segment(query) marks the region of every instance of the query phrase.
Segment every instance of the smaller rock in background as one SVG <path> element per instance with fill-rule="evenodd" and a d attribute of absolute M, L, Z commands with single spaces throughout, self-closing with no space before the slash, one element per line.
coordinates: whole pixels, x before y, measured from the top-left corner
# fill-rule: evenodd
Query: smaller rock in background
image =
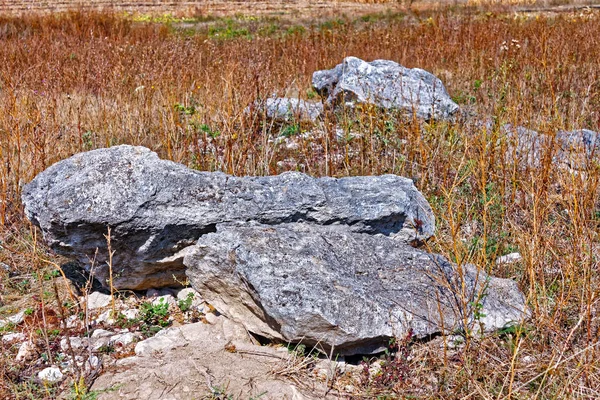
<path fill-rule="evenodd" d="M 314 122 L 320 117 L 323 112 L 323 105 L 319 102 L 310 102 L 295 98 L 278 97 L 276 98 L 267 98 L 262 105 L 259 101 L 255 105 L 256 109 L 263 111 L 266 118 L 279 122 L 299 122 L 303 121 Z"/>
<path fill-rule="evenodd" d="M 497 258 L 496 263 L 498 265 L 508 264 L 512 264 L 518 262 L 519 262 L 523 259 L 520 253 L 516 252 L 514 252 Z"/>
<path fill-rule="evenodd" d="M 450 97 L 441 81 L 432 74 L 419 68 L 409 69 L 395 62 L 387 60 L 376 60 L 369 63 L 355 57 L 346 57 L 343 62 L 330 70 L 317 71 L 313 73 L 312 83 L 315 90 L 325 99 L 326 104 L 336 107 L 353 106 L 357 104 L 371 104 L 386 110 L 394 109 L 405 110 L 409 115 L 415 114 L 418 118 L 448 120 L 458 111 L 459 107 Z"/>

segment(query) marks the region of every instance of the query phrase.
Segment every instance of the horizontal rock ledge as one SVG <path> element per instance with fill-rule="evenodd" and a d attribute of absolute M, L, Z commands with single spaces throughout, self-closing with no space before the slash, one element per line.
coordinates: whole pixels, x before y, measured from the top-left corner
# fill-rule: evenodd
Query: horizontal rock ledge
<path fill-rule="evenodd" d="M 124 145 L 77 154 L 51 166 L 24 187 L 22 198 L 27 217 L 42 230 L 45 240 L 58 253 L 74 258 L 89 266 L 93 259 L 97 277 L 106 287 L 108 276 L 106 234 L 111 227 L 111 246 L 114 254 L 113 263 L 114 288 L 139 290 L 155 287 L 171 286 L 185 279 L 183 258 L 198 238 L 215 230 L 218 223 L 239 221 L 254 221 L 271 225 L 300 221 L 321 225 L 339 224 L 347 226 L 349 231 L 386 235 L 405 242 L 425 240 L 434 234 L 435 221 L 431 208 L 410 179 L 392 175 L 339 178 L 313 178 L 300 173 L 290 172 L 276 176 L 256 177 L 234 177 L 218 172 L 199 172 L 170 161 L 162 160 L 148 148 Z"/>
<path fill-rule="evenodd" d="M 191 285 L 221 313 L 244 324 L 249 331 L 272 340 L 303 344 L 346 355 L 375 353 L 384 350 L 392 337 L 403 337 L 410 331 L 418 337 L 458 330 L 493 330 L 521 321 L 527 314 L 524 297 L 513 280 L 490 277 L 472 265 L 463 266 L 462 271 L 439 255 L 428 253 L 387 237 L 351 232 L 343 226 L 320 226 L 298 223 L 270 226 L 254 223 L 217 225 L 217 232 L 204 235 L 184 259 Z"/>

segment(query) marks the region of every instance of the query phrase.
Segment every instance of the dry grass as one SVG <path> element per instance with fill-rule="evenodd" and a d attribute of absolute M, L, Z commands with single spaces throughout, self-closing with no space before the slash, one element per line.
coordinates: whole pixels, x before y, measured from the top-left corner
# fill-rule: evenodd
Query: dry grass
<path fill-rule="evenodd" d="M 53 163 L 81 151 L 123 143 L 147 146 L 165 157 L 201 170 L 219 170 L 238 175 L 266 175 L 294 168 L 313 175 L 343 176 L 391 173 L 413 177 L 434 208 L 438 221 L 438 235 L 429 246 L 459 263 L 472 262 L 498 276 L 515 278 L 526 294 L 533 314 L 521 331 L 474 339 L 467 346 L 451 349 L 446 342 L 412 345 L 407 378 L 390 388 L 361 388 L 366 399 L 376 391 L 429 398 L 598 398 L 600 388 L 598 337 L 598 187 L 600 176 L 597 162 L 590 162 L 585 173 L 574 173 L 552 164 L 552 145 L 541 165 L 530 166 L 506 156 L 506 142 L 499 127 L 504 123 L 520 124 L 552 136 L 560 129 L 587 128 L 600 131 L 600 30 L 599 15 L 592 11 L 533 17 L 469 8 L 455 11 L 388 13 L 300 26 L 288 20 L 241 18 L 180 20 L 172 17 L 144 22 L 109 14 L 74 13 L 42 16 L 0 17 L 0 260 L 13 270 L 2 274 L 4 314 L 19 295 L 19 277 L 40 270 L 52 256 L 40 245 L 23 215 L 19 198 L 22 185 Z M 246 106 L 275 93 L 313 97 L 310 86 L 312 71 L 333 67 L 349 54 L 366 59 L 389 58 L 409 67 L 420 67 L 438 75 L 469 116 L 451 124 L 431 124 L 366 109 L 352 115 L 328 116 L 323 124 L 283 126 L 266 122 L 258 113 L 244 113 Z M 272 140 L 281 133 L 315 129 L 323 134 L 293 137 L 295 148 Z M 522 263 L 496 267 L 495 257 L 516 250 L 523 254 Z M 5 391 L 0 397 L 9 397 L 15 374 L 1 366 Z M 335 127 L 361 135 L 337 141 Z M 469 121 L 490 120 L 487 128 Z"/>

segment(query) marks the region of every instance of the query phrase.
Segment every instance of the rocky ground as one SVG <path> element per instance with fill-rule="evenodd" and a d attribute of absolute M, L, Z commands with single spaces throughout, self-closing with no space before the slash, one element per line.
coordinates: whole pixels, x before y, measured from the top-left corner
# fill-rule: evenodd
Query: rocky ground
<path fill-rule="evenodd" d="M 54 319 L 52 326 L 64 326 L 60 335 L 58 329 L 48 331 L 47 341 L 33 339 L 28 330 L 37 318 L 38 310 L 26 309 L 0 322 L 3 330 L 2 341 L 3 352 L 12 359 L 14 369 L 28 363 L 32 382 L 38 382 L 39 388 L 30 387 L 23 390 L 42 397 L 44 390 L 50 397 L 75 398 L 79 395 L 97 396 L 101 399 L 125 398 L 132 399 L 241 398 L 284 398 L 295 399 L 321 397 L 332 387 L 326 381 L 344 367 L 344 363 L 328 364 L 326 358 L 306 357 L 304 348 L 279 346 L 263 346 L 241 326 L 221 316 L 194 291 L 189 289 L 151 290 L 143 296 L 130 295 L 111 301 L 111 296 L 100 292 L 78 297 L 79 305 L 72 308 L 82 310 L 63 319 L 47 312 L 46 320 Z M 47 346 L 56 351 L 54 360 L 47 359 Z M 55 284 L 60 285 L 62 278 L 56 278 Z M 85 387 L 93 382 L 91 389 Z"/>

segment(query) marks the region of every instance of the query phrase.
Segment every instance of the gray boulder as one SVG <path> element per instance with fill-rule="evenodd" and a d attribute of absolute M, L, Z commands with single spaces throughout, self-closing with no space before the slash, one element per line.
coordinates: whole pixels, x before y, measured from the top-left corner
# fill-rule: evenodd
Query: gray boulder
<path fill-rule="evenodd" d="M 307 101 L 295 98 L 280 98 L 268 98 L 260 108 L 265 114 L 266 118 L 279 122 L 302 121 L 309 121 L 314 122 L 320 117 L 323 112 L 323 107 L 322 103 L 307 102 Z"/>
<path fill-rule="evenodd" d="M 548 135 L 520 126 L 507 124 L 501 127 L 507 141 L 507 158 L 521 165 L 537 168 L 542 166 L 545 158 L 550 157 L 553 164 L 575 170 L 585 170 L 596 164 L 600 155 L 600 134 L 591 130 L 583 129 L 571 131 L 558 131 L 555 136 Z"/>
<path fill-rule="evenodd" d="M 22 198 L 28 218 L 40 227 L 47 242 L 58 253 L 74 258 L 89 266 L 93 261 L 97 278 L 106 286 L 108 275 L 107 229 L 111 227 L 111 244 L 113 251 L 113 285 L 118 289 L 142 289 L 174 285 L 185 280 L 183 257 L 199 237 L 215 230 L 218 223 L 237 221 L 255 221 L 271 225 L 287 222 L 304 221 L 315 224 L 345 224 L 350 231 L 387 235 L 403 241 L 424 240 L 433 235 L 435 223 L 431 207 L 409 179 L 393 175 L 373 177 L 327 178 L 316 179 L 300 173 L 285 173 L 279 176 L 257 177 L 235 177 L 220 173 L 199 172 L 170 161 L 160 160 L 156 154 L 145 148 L 124 145 L 78 154 L 53 165 L 24 187 Z"/>
<path fill-rule="evenodd" d="M 385 60 L 376 60 L 369 63 L 355 57 L 346 57 L 343 62 L 332 69 L 314 72 L 312 82 L 314 89 L 326 100 L 326 104 L 333 106 L 341 106 L 346 105 L 351 107 L 356 103 L 371 104 L 384 109 L 400 109 L 424 119 L 450 119 L 458 110 L 458 105 L 452 101 L 443 84 L 437 77 L 424 70 L 416 68 L 412 69 L 406 68 L 396 62 Z"/>
<path fill-rule="evenodd" d="M 420 338 L 443 331 L 449 332 L 459 329 L 493 330 L 523 319 L 526 315 L 525 299 L 514 281 L 490 277 L 470 265 L 463 266 L 464 276 L 459 275 L 456 267 L 438 255 L 428 253 L 389 238 L 351 232 L 343 226 L 319 226 L 299 223 L 270 226 L 252 223 L 218 225 L 217 232 L 203 236 L 184 260 L 192 286 L 221 313 L 243 323 L 249 331 L 271 339 L 320 347 L 327 351 L 333 346 L 336 354 L 364 354 L 382 351 L 392 337 L 402 337 L 410 331 Z"/>

